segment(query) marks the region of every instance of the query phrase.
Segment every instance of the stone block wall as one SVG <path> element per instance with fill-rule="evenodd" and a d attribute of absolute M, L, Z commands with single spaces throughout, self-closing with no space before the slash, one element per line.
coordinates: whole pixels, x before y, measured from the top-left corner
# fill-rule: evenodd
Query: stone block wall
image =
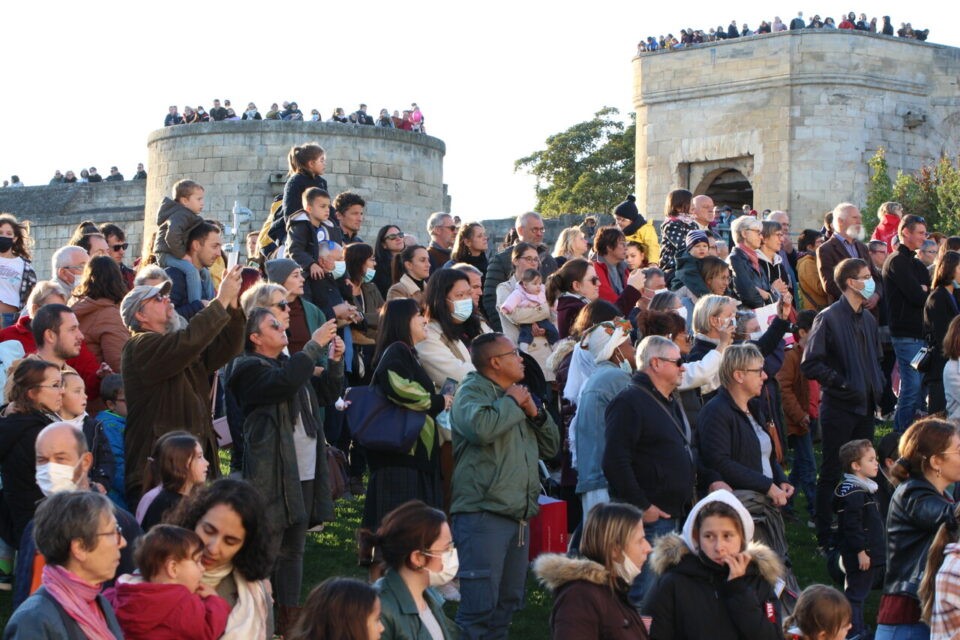
<path fill-rule="evenodd" d="M 189 178 L 205 186 L 205 215 L 229 224 L 234 201 L 254 211 L 253 221 L 240 229 L 241 233 L 259 228 L 266 216 L 273 198 L 282 192 L 287 168 L 287 154 L 294 145 L 317 141 L 325 150 L 327 157 L 325 176 L 332 196 L 347 189 L 357 192 L 368 201 L 361 236 L 372 240 L 380 226 L 393 222 L 424 237 L 426 218 L 434 211 L 449 210 L 450 201 L 443 183 L 443 158 L 446 144 L 436 138 L 404 131 L 330 123 L 265 121 L 208 122 L 153 131 L 148 138 L 149 173 L 146 196 L 146 237 L 156 228 L 153 213 L 177 180 Z"/>
<path fill-rule="evenodd" d="M 794 227 L 811 226 L 839 201 L 865 202 L 868 176 L 866 162 L 880 145 L 886 148 L 891 170 L 914 171 L 945 152 L 954 156 L 960 148 L 960 101 L 955 80 L 960 74 L 960 49 L 860 32 L 820 30 L 803 30 L 711 43 L 677 51 L 642 54 L 634 59 L 634 103 L 637 110 L 637 204 L 659 219 L 667 192 L 676 187 L 703 193 L 709 185 L 712 170 L 721 167 L 737 169 L 752 183 L 755 208 L 787 209 L 795 216 Z"/>
<path fill-rule="evenodd" d="M 60 247 L 66 245 L 79 221 L 90 219 L 98 223 L 113 222 L 125 230 L 130 247 L 127 253 L 129 264 L 138 255 L 142 240 L 145 188 L 145 181 L 87 183 L 0 189 L 0 211 L 15 214 L 18 219 L 29 221 L 33 240 L 32 261 L 40 279 L 51 278 L 51 255 Z"/>

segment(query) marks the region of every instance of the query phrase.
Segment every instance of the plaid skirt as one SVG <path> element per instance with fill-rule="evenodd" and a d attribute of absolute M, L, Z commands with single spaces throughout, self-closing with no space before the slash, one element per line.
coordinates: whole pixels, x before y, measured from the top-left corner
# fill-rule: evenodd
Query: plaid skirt
<path fill-rule="evenodd" d="M 440 473 L 430 473 L 407 467 L 385 467 L 371 471 L 366 491 L 362 526 L 372 531 L 376 530 L 384 516 L 397 507 L 411 500 L 420 500 L 432 507 L 443 510 L 443 493 Z"/>

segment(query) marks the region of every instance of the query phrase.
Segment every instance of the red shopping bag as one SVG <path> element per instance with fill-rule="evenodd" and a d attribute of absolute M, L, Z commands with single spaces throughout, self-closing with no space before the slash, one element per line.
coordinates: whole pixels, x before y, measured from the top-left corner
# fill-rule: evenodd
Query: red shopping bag
<path fill-rule="evenodd" d="M 568 544 L 567 519 L 567 505 L 565 501 L 552 498 L 545 495 L 540 495 L 538 500 L 540 509 L 539 514 L 530 520 L 529 524 L 530 534 L 529 557 L 531 561 L 542 553 L 566 553 Z"/>

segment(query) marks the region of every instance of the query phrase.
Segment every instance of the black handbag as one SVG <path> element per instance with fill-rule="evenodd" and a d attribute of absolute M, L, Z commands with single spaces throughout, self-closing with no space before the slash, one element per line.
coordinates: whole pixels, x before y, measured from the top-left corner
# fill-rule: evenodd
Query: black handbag
<path fill-rule="evenodd" d="M 379 387 L 373 385 L 348 388 L 345 398 L 350 404 L 346 411 L 347 424 L 352 438 L 356 443 L 365 448 L 376 451 L 409 454 L 415 445 L 426 420 L 426 413 L 415 411 L 399 406 L 386 397 Z"/>
<path fill-rule="evenodd" d="M 921 348 L 913 358 L 910 363 L 910 366 L 920 373 L 927 373 L 933 360 L 934 348 L 928 345 Z"/>

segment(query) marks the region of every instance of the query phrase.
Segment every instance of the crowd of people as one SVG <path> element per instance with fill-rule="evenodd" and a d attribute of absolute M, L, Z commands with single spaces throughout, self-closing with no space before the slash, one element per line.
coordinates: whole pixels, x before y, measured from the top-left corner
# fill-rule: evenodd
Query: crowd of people
<path fill-rule="evenodd" d="M 681 28 L 679 38 L 671 33 L 657 37 L 650 36 L 638 43 L 637 53 L 677 49 L 705 43 L 792 30 L 815 29 L 847 29 L 917 40 L 926 41 L 929 34 L 929 29 L 914 29 L 910 23 L 902 23 L 895 32 L 890 16 L 883 16 L 878 25 L 878 17 L 867 18 L 867 14 L 850 11 L 841 15 L 839 24 L 830 16 L 822 20 L 818 14 L 808 20 L 804 19 L 803 12 L 799 12 L 788 24 L 783 22 L 778 15 L 772 21 L 762 20 L 754 30 L 745 22 L 738 26 L 737 21 L 731 21 L 727 27 L 720 25 L 706 29 Z"/>
<path fill-rule="evenodd" d="M 659 230 L 630 196 L 612 210 L 615 225 L 566 228 L 549 249 L 541 215 L 522 213 L 501 248 L 493 250 L 484 226 L 440 212 L 428 216 L 426 245 L 396 224 L 383 225 L 369 242 L 361 238 L 366 202 L 358 193 L 328 191 L 324 148 L 312 142 L 289 150 L 289 178 L 260 231 L 249 236 L 247 265 L 227 266 L 220 223 L 203 218 L 205 186 L 184 178 L 160 204 L 146 254 L 131 266 L 123 229 L 86 220 L 53 256 L 49 278 L 41 281 L 31 261 L 28 225 L 0 214 L 0 369 L 6 377 L 0 421 L 1 566 L 17 607 L 4 638 L 420 638 L 503 638 L 522 605 L 542 485 L 567 502 L 570 554 L 539 554 L 531 569 L 555 595 L 550 623 L 552 638 L 867 638 L 922 637 L 945 638 L 960 631 L 956 583 L 957 507 L 949 487 L 960 480 L 960 292 L 960 237 L 938 239 L 922 218 L 886 202 L 869 245 L 858 206 L 840 202 L 819 229 L 804 229 L 795 244 L 788 212 L 719 211 L 730 218 L 731 240 L 717 236 L 715 202 L 680 188 L 669 193 Z M 335 500 L 364 495 L 356 555 L 372 583 L 330 576 L 302 601 L 306 536 L 336 519 Z M 786 527 L 811 528 L 845 591 L 819 585 L 801 591 L 792 570 Z M 878 620 L 865 620 L 864 599 L 883 580 Z M 892 415 L 894 433 L 874 442 L 876 423 Z M 219 448 L 231 445 L 229 477 L 221 477 Z M 454 620 L 448 620 L 443 601 L 459 600 Z"/>
<path fill-rule="evenodd" d="M 283 101 L 282 104 L 272 103 L 270 109 L 262 116 L 255 103 L 250 102 L 239 116 L 233 108 L 229 99 L 222 101 L 213 99 L 213 108 L 208 112 L 201 106 L 195 107 L 185 106 L 182 115 L 176 105 L 171 105 L 164 120 L 164 127 L 178 125 L 212 121 L 271 120 L 328 122 L 348 124 L 373 126 L 425 133 L 424 117 L 417 103 L 411 103 L 409 109 L 389 111 L 387 108 L 381 109 L 377 118 L 367 113 L 367 105 L 362 103 L 356 111 L 347 115 L 342 107 L 337 107 L 328 118 L 324 118 L 320 111 L 314 107 L 307 118 L 296 102 Z"/>
<path fill-rule="evenodd" d="M 120 172 L 117 166 L 111 166 L 109 174 L 105 177 L 99 174 L 96 168 L 92 166 L 87 169 L 81 169 L 79 179 L 73 170 L 69 170 L 64 173 L 57 169 L 48 184 L 50 185 L 84 183 L 115 182 L 120 182 L 126 180 Z M 3 180 L 2 188 L 17 188 L 26 186 L 17 175 L 13 175 L 10 180 Z M 147 174 L 142 163 L 139 163 L 132 180 L 146 180 Z"/>

